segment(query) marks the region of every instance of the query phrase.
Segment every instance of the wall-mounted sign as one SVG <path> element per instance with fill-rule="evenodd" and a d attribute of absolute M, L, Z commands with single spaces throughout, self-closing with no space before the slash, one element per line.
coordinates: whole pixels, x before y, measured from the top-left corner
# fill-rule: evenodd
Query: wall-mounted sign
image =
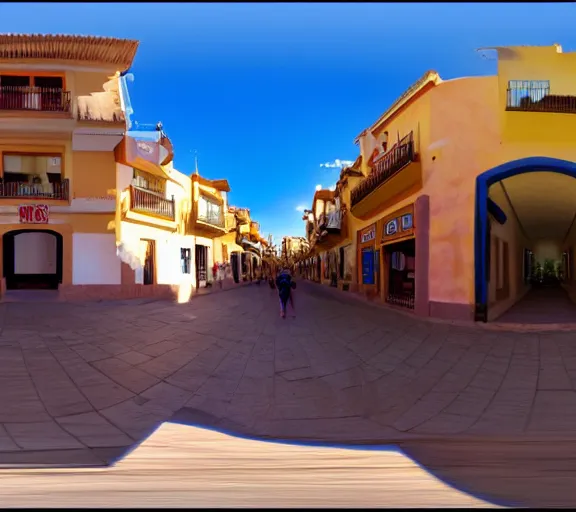
<path fill-rule="evenodd" d="M 375 227 L 372 227 L 361 235 L 361 243 L 366 243 L 371 241 L 375 239 L 376 232 Z"/>
<path fill-rule="evenodd" d="M 48 205 L 23 205 L 19 206 L 19 215 L 20 223 L 47 224 L 49 220 L 49 209 Z"/>
<path fill-rule="evenodd" d="M 385 229 L 385 234 L 388 236 L 396 234 L 398 230 L 398 223 L 397 219 L 393 219 L 386 224 Z"/>
<path fill-rule="evenodd" d="M 413 226 L 412 215 L 410 212 L 409 214 L 403 215 L 401 218 L 401 228 L 404 232 L 405 231 L 412 229 Z"/>
<path fill-rule="evenodd" d="M 136 143 L 138 150 L 148 156 L 151 155 L 154 151 L 154 147 L 150 143 L 142 141 L 137 141 Z"/>
<path fill-rule="evenodd" d="M 414 232 L 413 211 L 414 213 L 413 204 L 396 211 L 396 212 L 383 219 L 381 231 L 383 243 L 389 243 L 398 239 L 404 239 L 413 236 Z"/>

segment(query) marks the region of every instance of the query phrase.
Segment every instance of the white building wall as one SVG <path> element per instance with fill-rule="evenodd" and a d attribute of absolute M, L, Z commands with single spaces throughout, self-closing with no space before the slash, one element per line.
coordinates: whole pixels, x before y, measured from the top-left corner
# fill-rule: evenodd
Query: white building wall
<path fill-rule="evenodd" d="M 55 274 L 57 270 L 57 240 L 55 236 L 49 233 L 35 232 L 17 234 L 14 239 L 14 274 Z"/>
<path fill-rule="evenodd" d="M 95 284 L 110 285 L 117 285 L 121 284 L 121 262 L 116 253 L 116 240 L 114 234 L 102 234 L 74 233 L 72 237 L 73 246 L 72 251 L 73 263 L 72 267 L 73 279 L 73 284 L 78 285 L 91 285 Z"/>
<path fill-rule="evenodd" d="M 156 284 L 163 284 L 174 285 L 186 283 L 194 283 L 195 270 L 194 263 L 194 236 L 184 236 L 161 229 L 152 228 L 129 222 L 123 220 L 121 230 L 123 241 L 130 247 L 136 248 L 140 246 L 140 240 L 154 240 L 156 248 L 155 260 L 156 264 Z M 181 248 L 190 248 L 192 257 L 190 274 L 183 274 L 181 262 Z M 135 274 L 136 284 L 143 284 L 143 272 L 140 268 Z"/>

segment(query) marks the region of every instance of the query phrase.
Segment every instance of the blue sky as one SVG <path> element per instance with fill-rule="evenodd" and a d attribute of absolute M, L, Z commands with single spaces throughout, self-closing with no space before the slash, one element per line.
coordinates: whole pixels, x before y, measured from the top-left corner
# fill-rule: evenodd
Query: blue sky
<path fill-rule="evenodd" d="M 249 207 L 265 233 L 303 235 L 304 228 L 297 206 L 310 206 L 315 185 L 332 186 L 340 169 L 321 167 L 321 163 L 355 159 L 359 152 L 352 140 L 428 69 L 436 69 L 444 79 L 495 73 L 495 62 L 482 59 L 474 50 L 482 46 L 523 44 L 548 45 L 558 41 L 567 50 L 576 50 L 576 5 L 567 3 L 467 4 L 362 4 L 358 3 L 288 4 L 163 3 L 35 4 L 0 3 L 0 33 L 59 33 L 109 36 L 138 39 L 141 43 L 132 70 L 136 78 L 130 89 L 136 119 L 143 123 L 162 122 L 175 147 L 175 167 L 188 174 L 194 170 L 194 151 L 198 152 L 200 173 L 210 178 L 227 178 L 231 185 L 230 202 L 235 205 Z"/>

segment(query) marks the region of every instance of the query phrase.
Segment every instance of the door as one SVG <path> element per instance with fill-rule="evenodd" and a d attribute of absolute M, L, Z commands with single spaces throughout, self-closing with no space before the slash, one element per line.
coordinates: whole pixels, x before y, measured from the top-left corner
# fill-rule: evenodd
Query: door
<path fill-rule="evenodd" d="M 237 252 L 233 252 L 230 259 L 231 263 L 233 278 L 233 279 L 235 283 L 239 283 L 239 259 L 238 254 Z"/>
<path fill-rule="evenodd" d="M 362 284 L 374 285 L 374 263 L 375 259 L 374 252 L 373 248 L 368 248 L 366 249 L 362 249 Z"/>
<path fill-rule="evenodd" d="M 151 240 L 142 240 L 141 242 L 145 245 L 144 250 L 145 255 L 143 269 L 143 285 L 150 285 L 154 284 L 155 280 L 155 241 Z"/>
<path fill-rule="evenodd" d="M 380 250 L 376 250 L 374 254 L 375 282 L 377 295 L 380 295 L 381 284 L 380 273 Z"/>
<path fill-rule="evenodd" d="M 196 245 L 195 249 L 196 265 L 196 284 L 197 288 L 205 287 L 207 283 L 207 272 L 208 268 L 207 255 L 207 247 L 202 245 Z"/>

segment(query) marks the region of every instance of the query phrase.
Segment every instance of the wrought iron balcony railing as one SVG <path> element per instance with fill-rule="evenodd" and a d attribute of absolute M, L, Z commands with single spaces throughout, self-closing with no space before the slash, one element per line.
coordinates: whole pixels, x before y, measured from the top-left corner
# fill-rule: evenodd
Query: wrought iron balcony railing
<path fill-rule="evenodd" d="M 131 210 L 137 213 L 142 213 L 162 217 L 171 220 L 175 220 L 175 198 L 169 199 L 162 197 L 155 193 L 142 188 L 131 185 L 130 188 Z"/>
<path fill-rule="evenodd" d="M 49 183 L 45 185 L 39 184 L 30 184 L 26 182 L 4 182 L 0 183 L 0 198 L 17 198 L 40 199 L 69 200 L 69 180 L 65 179 L 60 182 Z"/>
<path fill-rule="evenodd" d="M 416 159 L 413 132 L 410 132 L 381 157 L 376 162 L 370 175 L 365 178 L 358 186 L 351 191 L 351 202 L 352 206 L 356 205 L 377 188 L 396 174 L 404 167 Z"/>
<path fill-rule="evenodd" d="M 568 95 L 551 95 L 549 87 L 523 87 L 521 88 L 511 88 L 507 89 L 507 97 L 506 110 L 511 111 L 537 112 L 560 113 L 576 113 L 576 96 Z"/>
<path fill-rule="evenodd" d="M 25 87 L 11 86 L 0 86 L 0 110 L 40 111 L 49 112 L 70 112 L 71 106 L 71 92 L 56 88 Z"/>

